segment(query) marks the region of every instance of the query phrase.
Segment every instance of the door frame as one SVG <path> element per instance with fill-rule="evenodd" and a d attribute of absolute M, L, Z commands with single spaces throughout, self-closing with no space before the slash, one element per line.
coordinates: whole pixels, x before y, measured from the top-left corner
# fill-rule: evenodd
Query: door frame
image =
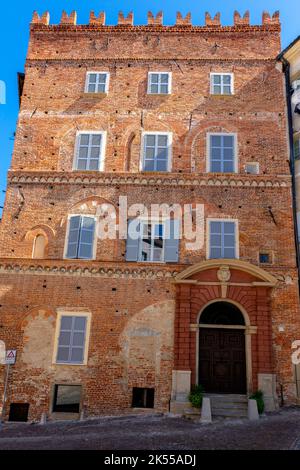
<path fill-rule="evenodd" d="M 251 340 L 251 334 L 256 334 L 256 327 L 251 327 L 249 316 L 245 310 L 238 302 L 228 299 L 221 298 L 217 298 L 210 301 L 204 305 L 204 306 L 200 311 L 197 318 L 196 346 L 196 368 L 195 375 L 197 385 L 199 382 L 199 336 L 201 328 L 230 329 L 237 329 L 245 331 L 245 346 L 246 368 L 246 387 L 248 396 L 253 392 L 252 377 L 252 363 Z M 200 322 L 201 316 L 204 310 L 210 305 L 219 302 L 225 302 L 230 303 L 236 306 L 240 311 L 244 318 L 245 325 L 231 325 L 201 324 Z"/>

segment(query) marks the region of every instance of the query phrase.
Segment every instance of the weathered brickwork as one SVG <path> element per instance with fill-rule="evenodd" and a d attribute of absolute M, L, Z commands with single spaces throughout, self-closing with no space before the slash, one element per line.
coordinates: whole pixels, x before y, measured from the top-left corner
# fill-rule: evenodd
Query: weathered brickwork
<path fill-rule="evenodd" d="M 204 263 L 207 258 L 206 218 L 237 219 L 239 224 L 239 259 L 251 266 L 259 266 L 259 252 L 269 253 L 272 262 L 260 267 L 276 281 L 276 285 L 236 266 L 230 267 L 231 279 L 226 288 L 226 299 L 237 303 L 248 315 L 251 328 L 251 386 L 254 391 L 259 385 L 258 374 L 276 374 L 277 394 L 282 389 L 286 403 L 296 403 L 296 390 L 290 343 L 300 337 L 300 322 L 292 213 L 291 182 L 288 158 L 287 123 L 284 92 L 284 76 L 276 67 L 276 57 L 280 50 L 280 26 L 278 16 L 264 13 L 262 26 L 250 26 L 248 13 L 242 18 L 236 11 L 233 26 L 221 26 L 219 17 L 206 16 L 206 26 L 192 26 L 190 16 L 177 15 L 176 26 L 163 26 L 162 14 L 148 14 L 148 26 L 133 26 L 133 15 L 119 16 L 118 26 L 105 26 L 105 14 L 91 14 L 90 25 L 76 25 L 76 14 L 63 15 L 61 25 L 49 26 L 49 15 L 34 15 L 26 64 L 26 75 L 1 227 L 0 260 L 0 337 L 8 347 L 18 349 L 17 363 L 12 369 L 6 415 L 11 402 L 29 402 L 29 419 L 38 419 L 43 412 L 51 414 L 54 384 L 81 384 L 83 388 L 82 408 L 88 415 L 131 412 L 132 387 L 155 387 L 155 409 L 168 411 L 172 385 L 172 371 L 191 371 L 192 384 L 197 383 L 197 353 L 198 329 L 192 328 L 199 320 L 199 312 L 211 301 L 225 297 L 217 277 L 218 268 L 212 267 L 186 278 L 186 285 L 173 280 L 190 266 Z M 128 204 L 143 203 L 148 207 L 153 203 L 204 204 L 204 247 L 194 251 L 187 249 L 185 240 L 180 240 L 179 264 L 131 263 L 125 262 L 126 240 L 97 240 L 96 261 L 64 260 L 67 220 L 70 214 L 95 214 L 100 203 L 109 202 L 118 208 L 119 196 L 128 196 Z M 70 312 L 91 312 L 91 326 L 87 365 L 57 365 L 53 360 L 57 312 L 63 310 Z M 173 132 L 171 173 L 144 173 L 140 171 L 142 131 Z M 236 133 L 238 156 L 237 174 L 215 174 L 206 172 L 207 138 L 209 132 Z M 87 131 L 107 131 L 104 172 L 73 171 L 76 132 Z M 146 94 L 148 71 L 172 71 L 172 93 L 167 96 Z M 234 95 L 210 95 L 210 72 L 234 73 Z M 110 74 L 108 94 L 84 94 L 87 71 L 104 71 Z M 47 241 L 44 259 L 31 259 L 35 237 L 42 233 Z M 259 162 L 259 175 L 245 174 L 245 164 Z M 4 368 L 0 366 L 0 395 L 3 391 Z M 207 284 L 194 286 L 193 281 Z"/>

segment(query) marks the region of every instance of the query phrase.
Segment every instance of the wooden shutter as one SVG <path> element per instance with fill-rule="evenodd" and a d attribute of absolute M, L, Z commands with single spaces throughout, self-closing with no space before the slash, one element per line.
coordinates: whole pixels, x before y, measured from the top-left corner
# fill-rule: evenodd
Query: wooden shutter
<path fill-rule="evenodd" d="M 77 258 L 78 254 L 78 246 L 80 234 L 81 220 L 81 216 L 74 216 L 69 218 L 69 223 L 68 244 L 66 256 L 68 258 L 73 259 Z"/>
<path fill-rule="evenodd" d="M 235 258 L 236 256 L 236 238 L 235 231 L 236 227 L 234 222 L 223 222 L 223 257 L 226 258 Z"/>
<path fill-rule="evenodd" d="M 137 219 L 133 219 L 128 221 L 127 241 L 126 244 L 126 261 L 138 261 L 139 251 L 140 236 L 136 236 L 141 233 L 140 232 L 140 223 Z"/>
<path fill-rule="evenodd" d="M 78 258 L 83 259 L 92 259 L 93 257 L 94 238 L 95 234 L 95 219 L 91 217 L 81 217 L 81 227 L 79 240 L 78 247 Z"/>
<path fill-rule="evenodd" d="M 173 219 L 169 221 L 170 227 L 169 233 L 167 233 L 166 239 L 163 241 L 165 242 L 164 259 L 165 262 L 178 262 L 179 256 L 179 247 L 180 225 L 180 221 L 175 219 L 173 221 Z"/>

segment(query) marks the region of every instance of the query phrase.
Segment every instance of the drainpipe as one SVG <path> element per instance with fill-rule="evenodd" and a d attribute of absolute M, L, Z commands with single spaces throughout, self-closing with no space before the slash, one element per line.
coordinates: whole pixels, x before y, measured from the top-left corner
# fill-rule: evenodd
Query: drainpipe
<path fill-rule="evenodd" d="M 282 62 L 283 66 L 283 71 L 285 74 L 286 96 L 287 103 L 288 119 L 289 136 L 290 156 L 289 160 L 290 170 L 292 178 L 292 199 L 293 205 L 294 227 L 294 232 L 296 252 L 296 258 L 298 273 L 298 288 L 300 292 L 300 252 L 299 247 L 298 224 L 297 218 L 296 195 L 296 179 L 295 175 L 294 152 L 293 123 L 291 98 L 290 87 L 290 62 L 281 55 L 277 58 Z"/>

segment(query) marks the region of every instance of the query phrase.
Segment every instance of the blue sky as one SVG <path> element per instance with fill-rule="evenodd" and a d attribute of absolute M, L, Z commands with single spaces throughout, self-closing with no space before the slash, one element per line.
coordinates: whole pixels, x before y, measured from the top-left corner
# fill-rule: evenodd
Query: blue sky
<path fill-rule="evenodd" d="M 4 1 L 1 7 L 0 22 L 1 50 L 0 79 L 6 83 L 7 90 L 6 105 L 0 105 L 0 206 L 3 205 L 6 180 L 6 173 L 9 167 L 14 144 L 13 135 L 15 131 L 18 110 L 17 71 L 23 72 L 29 36 L 29 25 L 34 9 L 41 13 L 47 10 L 51 13 L 51 23 L 58 24 L 63 8 L 67 11 L 77 10 L 79 24 L 88 24 L 89 11 L 94 9 L 96 13 L 102 10 L 106 10 L 106 24 L 116 24 L 119 9 L 126 13 L 134 11 L 134 24 L 146 24 L 148 9 L 155 13 L 162 9 L 164 13 L 164 24 L 175 24 L 176 11 L 180 11 L 184 14 L 191 10 L 193 25 L 203 25 L 205 10 L 213 14 L 220 10 L 222 24 L 227 25 L 232 24 L 234 10 L 237 9 L 241 14 L 250 9 L 250 20 L 252 24 L 260 24 L 263 9 L 272 12 L 279 9 L 281 14 L 282 30 L 282 46 L 286 47 L 294 38 L 300 34 L 300 5 L 299 0 L 228 0 L 224 3 L 224 0 L 203 0 L 196 2 L 192 0 L 92 0 L 25 0 Z"/>

